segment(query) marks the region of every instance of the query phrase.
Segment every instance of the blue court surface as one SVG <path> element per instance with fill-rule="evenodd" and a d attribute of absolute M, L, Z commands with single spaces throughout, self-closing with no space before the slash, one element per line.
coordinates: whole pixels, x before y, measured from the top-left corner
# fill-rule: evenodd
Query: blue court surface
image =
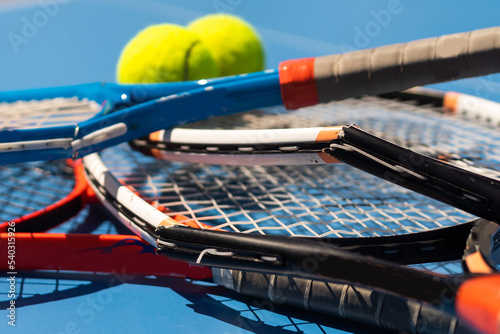
<path fill-rule="evenodd" d="M 209 13 L 225 12 L 240 16 L 254 25 L 265 43 L 267 68 L 276 68 L 281 60 L 330 54 L 499 25 L 500 2 L 496 1 L 422 1 L 402 0 L 352 1 L 222 0 L 93 0 L 81 1 L 59 0 L 0 1 L 0 90 L 9 90 L 115 80 L 115 65 L 123 45 L 138 31 L 151 24 L 166 22 L 184 25 L 192 20 Z M 18 284 L 23 290 L 17 305 L 16 327 L 9 326 L 5 302 L 0 302 L 0 333 L 180 333 L 374 333 L 376 329 L 341 319 L 331 318 L 240 296 L 209 283 L 193 283 L 178 279 L 164 279 L 124 277 L 123 282 L 113 285 L 92 275 L 81 275 L 77 277 L 20 275 Z M 500 75 L 490 75 L 485 77 L 463 80 L 438 86 L 500 101 Z M 80 224 L 85 219 L 94 223 L 90 229 L 97 233 L 116 232 L 115 226 L 104 213 L 98 210 L 86 212 L 69 224 Z M 4 280 L 0 286 L 3 301 L 9 287 Z M 71 230 L 71 225 L 60 229 Z"/>

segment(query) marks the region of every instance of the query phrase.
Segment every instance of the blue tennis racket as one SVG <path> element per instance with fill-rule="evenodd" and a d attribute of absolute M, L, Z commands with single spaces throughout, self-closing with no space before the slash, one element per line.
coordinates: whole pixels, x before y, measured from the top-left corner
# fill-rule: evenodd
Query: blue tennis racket
<path fill-rule="evenodd" d="M 213 116 L 234 113 L 264 107 L 283 105 L 289 110 L 348 97 L 402 90 L 413 86 L 482 75 L 500 71 L 499 59 L 500 55 L 500 28 L 489 28 L 399 44 L 335 55 L 287 61 L 280 64 L 279 69 L 245 75 L 212 80 L 147 86 L 122 86 L 110 84 L 92 84 L 68 87 L 0 93 L 0 100 L 10 104 L 20 100 L 32 102 L 35 107 L 45 100 L 74 98 L 80 101 L 86 99 L 96 104 L 97 115 L 77 123 L 63 126 L 38 127 L 36 119 L 19 118 L 20 124 L 4 124 L 0 133 L 0 164 L 29 161 L 78 158 L 114 145 L 144 136 L 154 131 Z M 41 112 L 40 117 L 51 117 Z"/>

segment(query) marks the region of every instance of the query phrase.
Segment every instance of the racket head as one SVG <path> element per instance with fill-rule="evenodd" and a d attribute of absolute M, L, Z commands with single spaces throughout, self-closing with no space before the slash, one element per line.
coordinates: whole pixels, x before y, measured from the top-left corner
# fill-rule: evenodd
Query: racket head
<path fill-rule="evenodd" d="M 2 179 L 1 184 L 2 190 L 1 194 L 2 208 L 0 231 L 6 232 L 9 228 L 8 223 L 13 221 L 17 232 L 29 231 L 31 232 L 44 231 L 60 224 L 78 212 L 92 196 L 85 178 L 82 173 L 80 162 L 57 160 L 51 161 L 15 164 L 1 166 Z M 0 97 L 0 127 L 5 130 L 28 129 L 50 129 L 54 126 L 64 126 L 75 123 L 93 116 L 101 110 L 100 105 L 94 101 L 80 98 L 83 92 L 96 91 L 96 85 L 84 85 L 66 88 L 33 90 L 11 93 L 2 93 Z M 25 100 L 18 100 L 21 96 Z"/>
<path fill-rule="evenodd" d="M 2 220 L 15 223 L 17 232 L 29 231 L 31 232 L 44 231 L 65 221 L 75 214 L 87 203 L 92 200 L 93 196 L 82 173 L 80 162 L 59 160 L 55 161 L 7 165 L 1 167 L 3 175 L 2 182 L 4 201 Z M 65 126 L 77 123 L 94 116 L 102 111 L 101 103 L 108 97 L 116 97 L 121 100 L 119 92 L 124 88 L 116 85 L 104 86 L 100 83 L 75 86 L 41 89 L 13 92 L 5 92 L 1 94 L 0 113 L 2 117 L 0 126 L 4 129 L 51 129 L 55 126 Z M 8 227 L 4 222 L 0 227 L 2 231 L 6 231 Z M 139 91 L 139 87 L 126 87 L 131 91 Z"/>
<path fill-rule="evenodd" d="M 87 204 L 93 201 L 94 195 L 85 178 L 81 161 L 56 161 L 52 162 L 33 163 L 2 166 L 2 170 L 9 173 L 9 178 L 5 178 L 2 185 L 8 189 L 5 193 L 8 199 L 2 199 L 6 203 L 3 207 L 3 218 L 4 222 L 0 224 L 0 231 L 39 232 L 48 230 L 64 222 L 76 214 Z"/>

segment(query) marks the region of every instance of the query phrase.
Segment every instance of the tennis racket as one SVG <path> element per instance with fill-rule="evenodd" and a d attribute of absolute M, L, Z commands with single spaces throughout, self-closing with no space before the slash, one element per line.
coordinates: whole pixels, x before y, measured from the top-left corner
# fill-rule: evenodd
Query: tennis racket
<path fill-rule="evenodd" d="M 498 72 L 498 41 L 499 27 L 473 31 L 338 55 L 282 62 L 279 71 L 268 71 L 223 79 L 154 87 L 154 92 L 149 92 L 149 88 L 110 86 L 112 93 L 98 85 L 89 85 L 5 93 L 0 96 L 0 100 L 10 102 L 21 100 L 39 100 L 73 96 L 98 102 L 109 101 L 98 116 L 75 124 L 44 129 L 30 128 L 5 129 L 0 132 L 0 160 L 3 164 L 37 160 L 79 158 L 107 147 L 141 137 L 158 130 L 213 116 L 284 104 L 289 110 L 332 100 L 340 100 L 348 97 L 401 90 L 425 84 Z M 133 90 L 148 91 L 145 98 L 134 98 Z"/>
<path fill-rule="evenodd" d="M 333 293 L 327 298 L 330 286 L 313 294 L 311 279 L 348 282 L 366 287 L 368 291 L 388 291 L 408 301 L 415 300 L 432 302 L 452 313 L 453 298 L 444 302 L 434 294 L 450 282 L 463 282 L 453 277 L 425 273 L 392 264 L 419 255 L 421 262 L 447 260 L 462 256 L 467 238 L 473 225 L 471 216 L 448 205 L 465 208 L 478 216 L 495 215 L 494 208 L 465 204 L 475 196 L 456 196 L 446 205 L 391 184 L 344 164 L 333 164 L 290 166 L 212 166 L 160 161 L 122 145 L 84 158 L 84 165 L 91 184 L 102 203 L 129 228 L 152 244 L 159 246 L 159 252 L 205 266 L 223 268 L 221 276 L 227 287 L 241 287 L 247 276 L 227 274 L 227 270 L 257 271 L 270 275 L 260 288 L 240 289 L 264 296 L 283 295 L 295 296 L 284 301 L 308 308 L 312 305 L 334 305 L 342 294 Z M 496 128 L 428 110 L 433 105 L 376 97 L 366 97 L 285 113 L 283 109 L 262 110 L 250 115 L 242 113 L 239 124 L 246 128 L 254 119 L 266 125 L 268 116 L 277 121 L 307 125 L 312 120 L 324 119 L 322 126 L 346 123 L 356 120 L 360 126 L 415 150 L 429 152 L 435 156 L 454 157 L 467 168 L 425 157 L 424 161 L 437 165 L 435 170 L 426 171 L 426 176 L 440 180 L 453 173 L 487 181 L 488 192 L 473 190 L 476 196 L 489 196 L 495 193 L 498 160 Z M 175 214 L 183 215 L 199 223 L 212 226 L 212 230 L 177 227 L 170 217 L 157 210 L 154 206 L 165 207 Z M 406 317 L 397 317 L 401 322 L 396 325 L 389 319 L 374 322 L 382 326 L 414 331 L 419 310 Z M 370 156 L 394 152 L 393 144 L 383 141 L 383 150 L 370 149 Z M 437 197 L 456 193 L 430 187 L 421 192 Z M 398 309 L 400 305 L 379 299 L 371 312 L 380 308 Z M 399 170 L 404 181 L 422 172 L 417 168 Z M 417 177 L 419 185 L 411 187 L 420 190 L 427 183 Z M 383 259 L 370 259 L 358 253 L 373 255 Z M 461 188 L 462 193 L 472 191 L 468 184 Z M 285 275 L 278 288 L 275 277 Z M 444 176 L 433 173 L 443 168 L 447 171 Z M 343 305 L 339 310 L 332 307 L 333 313 L 342 314 Z M 398 239 L 400 234 L 409 234 L 409 239 Z M 470 271 L 478 273 L 472 264 L 467 264 Z M 457 187 L 455 182 L 438 183 Z M 379 158 L 381 164 L 386 168 L 386 160 Z M 369 134 L 376 144 L 380 140 Z M 411 238 L 425 241 L 412 243 Z M 483 267 L 492 268 L 486 260 Z"/>
<path fill-rule="evenodd" d="M 434 308 L 430 305 L 408 300 L 399 296 L 369 289 L 351 284 L 346 284 L 307 280 L 299 278 L 215 269 L 211 270 L 207 268 L 155 255 L 151 245 L 146 244 L 137 237 L 126 235 L 103 235 L 47 233 L 17 233 L 16 237 L 16 269 L 19 275 L 42 277 L 55 271 L 57 278 L 67 279 L 73 276 L 80 281 L 88 277 L 74 272 L 108 273 L 115 276 L 105 276 L 109 282 L 125 281 L 132 283 L 145 276 L 168 277 L 211 280 L 241 294 L 247 295 L 281 304 L 299 307 L 304 307 L 304 300 L 298 297 L 308 285 L 314 288 L 315 295 L 321 295 L 327 303 L 317 304 L 312 297 L 308 309 L 317 313 L 332 315 L 376 326 L 388 328 L 413 328 L 412 332 L 427 333 L 436 332 L 469 333 L 468 329 L 458 322 L 456 318 Z M 390 242 L 405 242 L 406 235 L 398 238 L 386 239 L 377 247 L 395 247 Z M 7 254 L 8 233 L 1 233 L 0 238 L 1 254 Z M 406 262 L 419 262 L 421 254 L 417 253 L 407 253 Z M 1 255 L 0 268 L 8 273 L 8 259 L 6 255 Z M 433 244 L 437 241 L 421 237 L 419 242 Z M 458 247 L 449 247 L 448 251 L 460 256 Z M 453 271 L 453 264 L 439 264 L 443 268 Z M 361 247 L 369 254 L 375 249 L 366 245 Z M 411 315 L 411 319 L 398 319 L 393 312 L 402 316 Z M 295 284 L 281 291 L 287 281 Z M 266 291 L 271 285 L 275 291 L 268 295 Z M 344 239 L 348 244 L 357 240 Z M 43 271 L 29 275 L 32 270 Z M 95 280 L 94 276 L 89 276 L 88 280 Z M 294 294 L 283 294 L 286 290 Z M 415 242 L 414 236 L 411 241 Z"/>

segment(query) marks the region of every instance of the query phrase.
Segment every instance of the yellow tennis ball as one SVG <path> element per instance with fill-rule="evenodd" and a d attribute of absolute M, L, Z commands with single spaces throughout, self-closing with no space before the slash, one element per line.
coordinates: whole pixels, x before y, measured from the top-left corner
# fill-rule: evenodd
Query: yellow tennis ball
<path fill-rule="evenodd" d="M 128 42 L 122 51 L 117 66 L 117 81 L 121 83 L 151 83 L 195 80 L 220 76 L 216 63 L 208 49 L 200 39 L 199 35 L 180 26 L 171 24 L 160 24 L 150 26 L 140 32 Z"/>
<path fill-rule="evenodd" d="M 188 30 L 198 33 L 212 54 L 219 68 L 220 75 L 225 76 L 260 71 L 264 70 L 265 59 L 263 45 L 259 36 L 252 26 L 240 18 L 226 14 L 212 14 L 198 19 L 192 22 L 188 26 Z"/>

